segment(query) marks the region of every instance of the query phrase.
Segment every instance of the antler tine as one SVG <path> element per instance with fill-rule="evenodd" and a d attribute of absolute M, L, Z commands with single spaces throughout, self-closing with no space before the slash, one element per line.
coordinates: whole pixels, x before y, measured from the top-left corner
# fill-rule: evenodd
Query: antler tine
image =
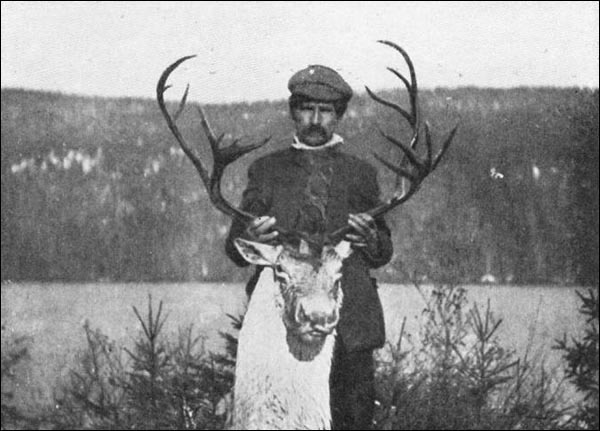
<path fill-rule="evenodd" d="M 224 134 L 219 135 L 219 137 L 216 137 L 211 127 L 206 118 L 205 112 L 202 107 L 199 105 L 196 107 L 199 114 L 202 127 L 209 142 L 209 143 L 213 149 L 218 150 L 220 143 L 224 137 Z"/>
<path fill-rule="evenodd" d="M 383 136 L 389 141 L 401 149 L 411 163 L 416 164 L 421 164 L 419 157 L 414 149 L 418 140 L 416 135 L 413 135 L 410 145 L 407 145 L 401 141 L 384 132 L 378 128 L 379 133 Z"/>
<path fill-rule="evenodd" d="M 407 85 L 408 80 L 399 73 L 393 69 L 388 67 L 388 70 L 390 70 L 404 82 L 409 93 L 410 104 L 412 113 L 415 120 L 414 124 L 418 124 L 418 115 L 417 106 L 418 108 L 417 95 L 418 95 L 416 74 L 413 62 L 405 50 L 393 42 L 384 40 L 379 40 L 378 42 L 391 47 L 400 53 L 403 57 L 408 67 L 410 75 L 410 80 L 411 84 Z"/>
<path fill-rule="evenodd" d="M 403 108 L 397 104 L 389 101 L 379 96 L 372 92 L 368 86 L 365 86 L 365 88 L 370 97 L 379 103 L 391 108 L 395 110 L 399 113 L 412 125 L 414 121 L 413 117 Z"/>
<path fill-rule="evenodd" d="M 432 170 L 436 169 L 437 166 L 441 160 L 446 151 L 449 147 L 453 139 L 458 128 L 457 124 L 451 131 L 446 139 L 442 145 L 442 147 L 438 154 L 434 157 L 432 164 Z"/>
<path fill-rule="evenodd" d="M 406 178 L 412 181 L 417 180 L 413 173 L 404 168 L 401 164 L 400 166 L 395 165 L 376 153 L 371 153 L 376 159 L 387 167 L 398 175 L 402 177 Z"/>
<path fill-rule="evenodd" d="M 399 105 L 382 98 L 373 93 L 368 86 L 365 86 L 366 91 L 374 100 L 399 112 L 409 123 L 413 127 L 418 124 L 417 95 L 417 83 L 415 70 L 412 61 L 404 49 L 392 42 L 384 40 L 378 40 L 377 42 L 391 47 L 396 50 L 402 55 L 406 62 L 410 73 L 410 81 L 398 71 L 390 66 L 386 68 L 402 81 L 408 92 L 411 111 L 410 113 Z"/>
<path fill-rule="evenodd" d="M 207 185 L 210 180 L 210 176 L 200 160 L 195 155 L 183 137 L 176 123 L 177 119 L 183 110 L 187 97 L 189 89 L 189 85 L 187 86 L 178 108 L 174 117 L 171 117 L 164 101 L 164 94 L 171 86 L 165 84 L 171 73 L 182 63 L 192 58 L 196 57 L 196 55 L 191 55 L 180 58 L 164 70 L 157 84 L 157 100 L 161 111 L 166 121 L 169 128 L 175 137 L 180 146 L 186 155 L 192 162 L 199 173 L 204 184 Z"/>
<path fill-rule="evenodd" d="M 157 84 L 157 100 L 161 111 L 171 131 L 185 154 L 192 162 L 199 174 L 207 190 L 211 202 L 222 212 L 232 217 L 247 221 L 254 219 L 254 215 L 239 209 L 230 204 L 222 195 L 220 184 L 225 168 L 240 157 L 266 144 L 271 139 L 269 137 L 258 143 L 240 147 L 237 140 L 227 147 L 219 148 L 225 134 L 216 137 L 201 106 L 197 106 L 202 127 L 210 145 L 214 161 L 211 175 L 207 169 L 188 144 L 179 130 L 176 123 L 177 119 L 185 107 L 189 89 L 188 84 L 177 110 L 172 118 L 164 102 L 164 94 L 171 85 L 165 85 L 171 73 L 183 62 L 196 56 L 190 55 L 179 59 L 164 70 Z"/>

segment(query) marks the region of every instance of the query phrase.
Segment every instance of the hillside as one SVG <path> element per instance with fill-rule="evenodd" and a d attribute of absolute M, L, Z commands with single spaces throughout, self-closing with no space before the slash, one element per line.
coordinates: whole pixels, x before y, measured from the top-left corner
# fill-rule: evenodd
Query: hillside
<path fill-rule="evenodd" d="M 178 149 L 153 99 L 107 99 L 10 89 L 1 89 L 2 206 L 2 280 L 123 281 L 243 280 L 248 274 L 234 268 L 221 251 L 230 221 L 211 207 L 193 167 Z M 592 284 L 598 282 L 598 90 L 542 88 L 492 89 L 464 88 L 421 91 L 422 116 L 430 121 L 437 143 L 458 122 L 459 131 L 443 164 L 410 202 L 386 217 L 394 232 L 396 251 L 393 262 L 378 274 L 385 281 L 402 281 L 411 276 L 476 281 L 486 274 L 517 283 L 543 282 Z M 286 146 L 292 131 L 286 101 L 205 106 L 213 128 L 230 138 L 244 136 L 248 142 L 273 135 L 273 142 L 228 170 L 224 183 L 225 194 L 237 202 L 244 187 L 246 167 L 256 156 Z M 397 157 L 376 130 L 376 125 L 398 136 L 406 136 L 406 126 L 391 112 L 362 95 L 353 99 L 340 129 L 347 141 L 346 150 L 373 160 L 372 150 L 389 157 Z M 195 109 L 188 108 L 181 118 L 181 128 L 190 141 L 198 142 L 201 155 L 209 157 Z M 389 193 L 395 179 L 380 168 L 384 192 Z M 406 99 L 403 94 L 388 92 L 386 97 Z"/>

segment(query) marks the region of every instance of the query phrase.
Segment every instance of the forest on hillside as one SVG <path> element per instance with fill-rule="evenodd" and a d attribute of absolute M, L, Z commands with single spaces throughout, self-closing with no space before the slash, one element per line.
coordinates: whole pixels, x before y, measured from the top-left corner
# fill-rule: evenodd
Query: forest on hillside
<path fill-rule="evenodd" d="M 3 88 L 1 92 L 1 273 L 2 281 L 242 281 L 248 273 L 237 269 L 224 255 L 223 245 L 231 221 L 211 206 L 196 171 L 178 147 L 153 99 L 107 99 Z M 422 115 L 432 126 L 434 142 L 440 143 L 457 122 L 459 131 L 442 163 L 410 201 L 385 217 L 393 232 L 395 252 L 392 262 L 377 274 L 382 281 L 399 282 L 412 278 L 435 280 L 450 276 L 461 282 L 480 282 L 483 275 L 502 283 L 548 283 L 589 285 L 598 283 L 599 99 L 598 89 L 562 88 L 522 88 L 506 89 L 461 88 L 421 91 L 420 100 Z M 245 182 L 248 163 L 267 152 L 289 145 L 292 129 L 286 100 L 204 106 L 214 129 L 226 133 L 225 140 L 240 137 L 247 143 L 272 135 L 272 143 L 239 161 L 225 173 L 224 192 L 232 201 L 239 201 Z M 345 139 L 344 149 L 377 164 L 371 154 L 375 151 L 389 159 L 400 156 L 378 133 L 377 126 L 397 136 L 408 136 L 407 127 L 394 112 L 361 95 L 352 100 L 339 132 Z M 210 157 L 195 109 L 190 105 L 180 118 L 181 130 L 204 158 Z M 384 197 L 392 192 L 395 180 L 385 168 L 378 169 Z M 380 94 L 407 103 L 405 94 L 391 90 Z"/>

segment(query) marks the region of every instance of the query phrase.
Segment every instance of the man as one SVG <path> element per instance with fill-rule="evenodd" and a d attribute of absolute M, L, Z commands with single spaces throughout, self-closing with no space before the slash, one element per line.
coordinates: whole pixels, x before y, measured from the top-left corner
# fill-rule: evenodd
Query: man
<path fill-rule="evenodd" d="M 374 367 L 373 350 L 382 347 L 385 340 L 383 315 L 375 281 L 369 274 L 369 270 L 387 264 L 391 258 L 392 248 L 389 229 L 383 220 L 375 220 L 364 212 L 378 204 L 379 190 L 375 169 L 366 162 L 342 152 L 343 139 L 335 132 L 352 95 L 352 89 L 336 71 L 325 66 L 313 65 L 294 74 L 287 85 L 290 91 L 289 105 L 296 132 L 290 147 L 258 159 L 249 167 L 248 184 L 243 196 L 241 209 L 261 216 L 246 226 L 234 220 L 226 245 L 227 255 L 239 266 L 248 265 L 233 246 L 233 239 L 240 237 L 261 242 L 276 242 L 279 234 L 274 228 L 275 223 L 285 229 L 300 231 L 318 237 L 349 224 L 354 229 L 344 238 L 352 243 L 355 252 L 344 262 L 342 281 L 344 299 L 341 311 L 330 382 L 333 429 L 370 429 L 374 411 Z M 262 268 L 258 268 L 247 287 L 247 294 L 251 294 Z"/>

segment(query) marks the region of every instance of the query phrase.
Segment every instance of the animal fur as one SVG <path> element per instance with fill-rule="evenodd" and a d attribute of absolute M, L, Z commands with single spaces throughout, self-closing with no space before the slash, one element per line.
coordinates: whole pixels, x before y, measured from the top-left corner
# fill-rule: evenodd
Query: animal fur
<path fill-rule="evenodd" d="M 298 354 L 292 354 L 286 338 L 286 329 L 282 320 L 283 300 L 278 283 L 274 279 L 273 269 L 264 268 L 248 306 L 239 338 L 234 393 L 233 429 L 331 429 L 331 421 L 329 381 L 332 356 L 335 339 L 335 332 L 325 338 L 323 344 Z"/>

